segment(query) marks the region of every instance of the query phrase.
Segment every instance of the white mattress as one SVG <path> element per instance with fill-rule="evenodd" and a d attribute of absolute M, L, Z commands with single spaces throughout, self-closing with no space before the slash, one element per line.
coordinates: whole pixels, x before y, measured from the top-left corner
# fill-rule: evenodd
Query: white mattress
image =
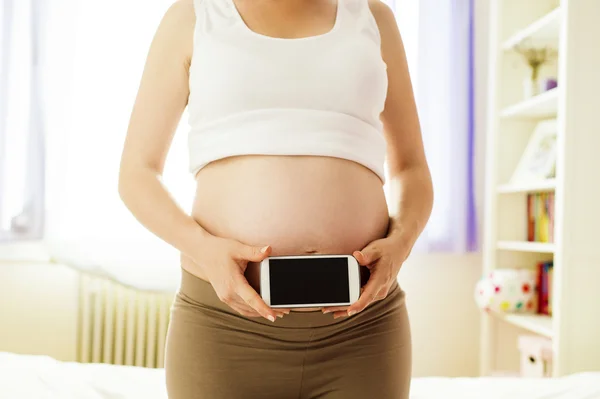
<path fill-rule="evenodd" d="M 164 370 L 93 364 L 83 364 L 59 362 L 48 357 L 18 355 L 0 352 L 0 399 L 167 399 L 164 383 Z M 411 399 L 600 399 L 600 373 L 584 373 L 556 379 L 478 378 L 413 378 Z"/>

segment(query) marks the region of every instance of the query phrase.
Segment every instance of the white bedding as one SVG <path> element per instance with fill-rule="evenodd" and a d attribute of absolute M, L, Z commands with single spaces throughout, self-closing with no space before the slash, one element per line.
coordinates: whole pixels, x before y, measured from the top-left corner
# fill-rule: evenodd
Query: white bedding
<path fill-rule="evenodd" d="M 448 398 L 457 399 L 600 399 L 600 373 L 583 373 L 566 377 L 551 379 L 494 378 L 418 378 L 413 380 L 410 399 L 444 399 Z"/>
<path fill-rule="evenodd" d="M 94 364 L 83 364 L 59 362 L 50 358 L 41 356 L 28 356 L 5 353 L 0 353 L 0 399 L 167 399 L 164 383 L 164 370 Z M 557 379 L 479 378 L 413 378 L 411 399 L 600 399 L 600 373 L 584 373 Z"/>
<path fill-rule="evenodd" d="M 45 356 L 26 356 L 0 352 L 0 399 L 167 399 L 163 370 L 96 364 L 84 364 L 60 362 Z"/>

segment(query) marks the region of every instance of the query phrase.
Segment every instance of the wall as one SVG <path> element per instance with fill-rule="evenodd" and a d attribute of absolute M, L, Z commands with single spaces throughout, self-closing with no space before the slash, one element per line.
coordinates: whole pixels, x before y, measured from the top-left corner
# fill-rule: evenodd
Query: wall
<path fill-rule="evenodd" d="M 474 285 L 479 277 L 481 261 L 479 255 L 424 255 L 411 257 L 403 267 L 399 278 L 401 286 L 406 292 L 406 299 L 411 323 L 413 344 L 413 376 L 473 376 L 478 373 L 479 339 L 479 313 L 474 304 L 473 297 Z"/>
<path fill-rule="evenodd" d="M 415 376 L 443 375 L 454 376 L 472 376 L 478 374 L 479 338 L 479 313 L 475 307 L 473 299 L 473 289 L 481 271 L 481 257 L 477 254 L 465 255 L 414 255 L 405 264 L 400 275 L 400 282 L 407 295 L 407 301 L 412 327 Z M 75 356 L 75 347 L 77 292 L 76 274 L 67 268 L 39 263 L 0 263 L 0 351 L 47 354 L 62 360 L 72 360 Z M 484 143 L 483 136 L 485 129 L 485 89 L 487 76 L 485 72 L 487 41 L 487 1 L 476 0 L 476 109 L 477 153 L 481 154 Z M 476 164 L 478 187 L 482 188 L 483 162 L 478 156 Z M 479 195 L 477 203 L 484 203 Z"/>
<path fill-rule="evenodd" d="M 413 255 L 403 267 L 400 276 L 401 285 L 407 293 L 407 302 L 412 325 L 413 343 L 413 375 L 418 376 L 442 375 L 455 376 L 478 376 L 480 325 L 480 314 L 475 306 L 473 296 L 475 283 L 480 277 L 482 260 L 480 254 L 460 255 Z M 482 155 L 484 155 L 486 123 L 488 20 L 489 5 L 487 0 L 475 0 L 475 100 L 476 164 L 477 202 L 479 209 L 479 215 L 482 215 L 484 166 Z"/>
<path fill-rule="evenodd" d="M 48 355 L 64 361 L 75 360 L 78 304 L 77 274 L 72 270 L 62 266 L 33 262 L 0 262 L 0 351 L 28 354 Z"/>
<path fill-rule="evenodd" d="M 402 270 L 400 277 L 401 284 L 406 293 L 413 334 L 415 376 L 438 375 L 476 375 L 478 364 L 479 317 L 472 300 L 473 286 L 479 275 L 480 263 L 479 256 L 428 255 L 411 257 Z M 62 266 L 33 262 L 2 262 L 0 268 L 0 351 L 48 355 L 61 360 L 74 360 L 76 348 L 77 308 L 78 299 L 77 274 L 72 270 Z"/>

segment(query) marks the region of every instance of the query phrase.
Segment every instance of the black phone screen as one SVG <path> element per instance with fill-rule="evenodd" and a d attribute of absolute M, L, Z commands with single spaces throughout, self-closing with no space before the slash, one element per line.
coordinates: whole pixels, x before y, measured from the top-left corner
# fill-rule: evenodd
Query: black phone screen
<path fill-rule="evenodd" d="M 322 258 L 316 257 L 314 258 L 290 259 L 269 259 L 269 266 L 270 288 L 271 305 L 292 305 L 313 304 L 346 303 L 350 301 L 350 293 L 347 258 Z"/>

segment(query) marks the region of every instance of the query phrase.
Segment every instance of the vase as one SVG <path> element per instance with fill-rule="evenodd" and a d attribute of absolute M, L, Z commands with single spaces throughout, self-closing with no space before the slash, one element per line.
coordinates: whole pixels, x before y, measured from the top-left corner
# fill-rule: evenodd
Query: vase
<path fill-rule="evenodd" d="M 527 99 L 537 95 L 540 91 L 540 86 L 538 81 L 534 79 L 530 78 L 525 78 L 523 82 L 523 90 L 524 98 Z"/>

